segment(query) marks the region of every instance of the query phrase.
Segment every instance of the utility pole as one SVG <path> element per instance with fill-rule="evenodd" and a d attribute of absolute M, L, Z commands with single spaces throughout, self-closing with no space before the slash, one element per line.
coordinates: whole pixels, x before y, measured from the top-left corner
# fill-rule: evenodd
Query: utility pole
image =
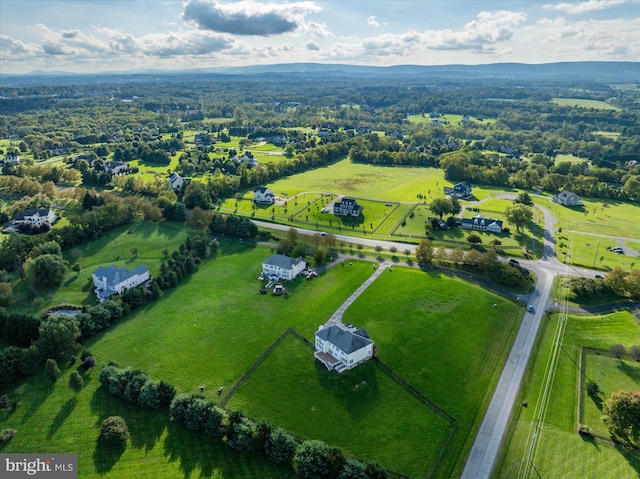
<path fill-rule="evenodd" d="M 600 240 L 598 240 L 597 243 L 596 253 L 595 254 L 592 267 L 595 267 L 595 265 L 597 257 L 599 246 Z"/>

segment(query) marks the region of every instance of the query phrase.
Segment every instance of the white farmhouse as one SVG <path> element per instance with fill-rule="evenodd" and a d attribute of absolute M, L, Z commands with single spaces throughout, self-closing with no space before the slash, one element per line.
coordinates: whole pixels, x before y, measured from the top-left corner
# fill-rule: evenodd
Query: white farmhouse
<path fill-rule="evenodd" d="M 174 190 L 178 190 L 182 187 L 184 180 L 185 179 L 178 174 L 179 173 L 174 172 L 170 174 L 169 181 L 172 189 Z"/>
<path fill-rule="evenodd" d="M 266 187 L 256 187 L 254 190 L 254 202 L 264 204 L 271 204 L 275 203 L 275 195 L 272 190 Z"/>
<path fill-rule="evenodd" d="M 16 214 L 13 223 L 16 224 L 25 224 L 41 226 L 44 223 L 53 224 L 57 218 L 53 210 L 49 208 L 40 208 L 36 209 L 30 209 Z"/>
<path fill-rule="evenodd" d="M 95 289 L 95 293 L 100 302 L 104 301 L 110 296 L 114 294 L 119 294 L 128 289 L 144 283 L 150 279 L 149 269 L 143 264 L 129 271 L 125 268 L 118 268 L 114 265 L 106 267 L 100 267 L 93 272 L 93 282 Z"/>
<path fill-rule="evenodd" d="M 565 190 L 557 194 L 552 197 L 552 201 L 559 204 L 566 206 L 580 206 L 584 204 L 575 193 Z"/>
<path fill-rule="evenodd" d="M 306 268 L 306 263 L 302 257 L 296 259 L 280 254 L 274 254 L 262 263 L 263 274 L 268 277 L 272 276 L 276 276 L 281 279 L 288 280 L 292 280 Z"/>
<path fill-rule="evenodd" d="M 20 158 L 18 155 L 12 154 L 6 154 L 1 163 L 5 165 L 12 165 L 12 166 L 20 164 Z"/>
<path fill-rule="evenodd" d="M 473 229 L 483 231 L 487 231 L 495 233 L 501 233 L 503 228 L 503 221 L 498 219 L 485 218 L 481 215 L 477 215 L 470 219 L 461 219 L 461 228 Z"/>
<path fill-rule="evenodd" d="M 359 329 L 341 324 L 336 324 L 328 327 L 322 325 L 315 333 L 315 351 L 314 356 L 329 370 L 334 370 L 342 372 L 352 368 L 364 362 L 373 357 L 373 342 L 364 328 Z"/>

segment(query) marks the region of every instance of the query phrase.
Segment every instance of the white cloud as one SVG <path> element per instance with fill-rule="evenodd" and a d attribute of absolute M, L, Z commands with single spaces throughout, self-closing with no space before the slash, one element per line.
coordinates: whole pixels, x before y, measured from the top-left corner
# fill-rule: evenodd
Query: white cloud
<path fill-rule="evenodd" d="M 367 19 L 367 23 L 369 26 L 376 27 L 380 27 L 380 23 L 377 21 L 375 16 L 371 16 Z"/>
<path fill-rule="evenodd" d="M 310 23 L 303 24 L 301 27 L 304 32 L 309 35 L 313 35 L 319 37 L 334 37 L 334 34 L 330 32 L 326 24 L 324 23 L 308 22 Z"/>
<path fill-rule="evenodd" d="M 587 1 L 581 2 L 550 4 L 546 4 L 542 7 L 545 9 L 552 10 L 564 11 L 568 13 L 575 14 L 585 13 L 586 12 L 605 9 L 628 2 L 625 0 L 589 0 Z"/>
<path fill-rule="evenodd" d="M 276 3 L 261 3 L 253 1 L 242 1 L 237 3 L 221 4 L 214 0 L 189 0 L 184 6 L 182 17 L 184 22 L 199 29 L 239 35 L 273 36 L 293 32 L 305 26 L 304 20 L 307 15 L 319 12 L 320 8 L 312 2 Z"/>

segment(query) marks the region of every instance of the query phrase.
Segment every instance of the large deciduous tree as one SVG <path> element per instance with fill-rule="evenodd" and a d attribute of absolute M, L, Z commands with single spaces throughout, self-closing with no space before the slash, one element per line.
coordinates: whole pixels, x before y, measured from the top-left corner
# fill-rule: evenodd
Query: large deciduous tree
<path fill-rule="evenodd" d="M 80 331 L 77 322 L 74 317 L 64 316 L 51 316 L 42 321 L 39 330 L 38 348 L 44 357 L 53 358 L 66 354 L 72 353 L 76 348 L 76 342 L 80 335 Z"/>
<path fill-rule="evenodd" d="M 433 248 L 431 241 L 427 239 L 425 239 L 420 242 L 416 248 L 416 259 L 419 265 L 427 265 L 431 264 L 434 255 Z"/>
<path fill-rule="evenodd" d="M 511 223 L 516 226 L 517 231 L 520 232 L 521 228 L 525 226 L 531 222 L 533 218 L 533 213 L 532 209 L 528 206 L 524 204 L 519 203 L 515 203 L 507 207 L 504 212 L 505 218 Z"/>
<path fill-rule="evenodd" d="M 36 286 L 41 287 L 57 287 L 63 282 L 66 270 L 66 266 L 63 260 L 60 256 L 52 254 L 43 254 L 28 262 L 27 267 L 28 274 L 33 280 Z"/>
<path fill-rule="evenodd" d="M 439 215 L 441 220 L 444 214 L 452 214 L 454 209 L 451 199 L 447 197 L 439 198 L 433 200 L 429 207 L 430 211 L 437 215 Z"/>
<path fill-rule="evenodd" d="M 606 401 L 603 407 L 603 420 L 612 434 L 624 439 L 638 440 L 640 437 L 640 391 L 626 391 L 622 390 L 617 393 L 613 393 L 608 401 Z"/>

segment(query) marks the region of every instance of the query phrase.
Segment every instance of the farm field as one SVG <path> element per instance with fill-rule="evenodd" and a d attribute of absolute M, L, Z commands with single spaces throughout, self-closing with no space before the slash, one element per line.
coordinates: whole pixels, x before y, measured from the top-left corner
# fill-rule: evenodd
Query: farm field
<path fill-rule="evenodd" d="M 553 203 L 550 198 L 546 199 L 535 196 L 534 201 L 549 209 L 557 220 L 556 227 L 565 230 L 572 230 L 580 232 L 616 236 L 626 238 L 640 239 L 640 221 L 630 221 L 630 218 L 640 218 L 640 206 L 613 200 L 595 200 L 580 198 L 585 204 L 579 207 L 567 207 Z"/>
<path fill-rule="evenodd" d="M 564 98 L 553 98 L 553 102 L 561 106 L 568 106 L 597 109 L 608 110 L 620 111 L 622 110 L 618 107 L 610 104 L 604 101 L 586 99 Z"/>
<path fill-rule="evenodd" d="M 577 157 L 573 155 L 563 154 L 557 154 L 555 158 L 555 164 L 558 164 L 562 162 L 578 163 L 582 163 L 589 160 L 583 158 Z"/>
<path fill-rule="evenodd" d="M 292 432 L 303 437 L 316 437 L 321 430 L 322 439 L 329 444 L 340 446 L 345 452 L 365 460 L 377 461 L 384 467 L 412 477 L 425 477 L 452 429 L 453 424 L 412 395 L 375 363 L 371 361 L 350 371 L 339 374 L 328 370 L 317 361 L 313 361 L 313 350 L 292 335 L 288 335 L 250 377 L 226 405 L 232 409 L 242 409 L 249 417 L 264 417 Z"/>
<path fill-rule="evenodd" d="M 392 167 L 352 163 L 349 159 L 344 159 L 332 165 L 292 176 L 272 183 L 267 186 L 278 195 L 285 191 L 289 197 L 307 191 L 314 191 L 327 192 L 381 200 L 412 202 L 418 201 L 417 194 L 424 194 L 428 202 L 435 198 L 442 197 L 443 186 L 453 186 L 451 182 L 445 180 L 443 170 L 434 168 L 404 167 Z"/>
<path fill-rule="evenodd" d="M 578 392 L 580 348 L 608 349 L 612 344 L 620 343 L 628 347 L 634 344 L 640 344 L 640 326 L 637 318 L 627 311 L 598 316 L 569 316 L 544 424 L 538 431 L 536 451 L 532 459 L 539 477 L 534 470 L 525 479 L 538 477 L 589 478 L 611 477 L 628 478 L 636 477 L 640 468 L 640 453 L 617 448 L 605 442 L 584 440 L 577 432 L 578 424 Z M 559 319 L 559 315 L 553 315 L 545 321 L 539 337 L 538 354 L 533 358 L 525 377 L 519 398 L 529 402 L 529 407 L 516 409 L 504 441 L 505 446 L 501 453 L 492 478 L 509 478 L 524 477 L 518 472 L 529 452 L 533 415 L 542 385 L 555 330 Z M 592 369 L 590 374 L 598 375 L 607 372 L 600 369 L 593 363 L 597 370 Z"/>
<path fill-rule="evenodd" d="M 609 433 L 606 426 L 602 420 L 602 403 L 614 393 L 623 390 L 631 390 L 640 391 L 640 364 L 636 361 L 625 359 L 619 359 L 610 356 L 604 351 L 583 350 L 583 356 L 584 374 L 583 381 L 592 380 L 597 383 L 601 392 L 594 398 L 590 397 L 583 389 L 580 396 L 581 404 L 581 423 L 591 428 L 594 435 L 609 438 Z"/>
<path fill-rule="evenodd" d="M 261 261 L 271 254 L 268 248 L 222 240 L 219 254 L 201 265 L 200 270 L 174 290 L 165 291 L 163 299 L 144 307 L 82 345 L 96 356 L 99 364 L 112 360 L 121 365 L 142 368 L 152 377 L 172 382 L 180 392 L 195 391 L 200 384 L 207 387 L 205 394 L 217 401 L 216 387 L 230 388 L 268 346 L 290 325 L 310 340 L 315 330 L 371 273 L 371 263 L 354 261 L 352 266 L 332 268 L 312 281 L 299 279 L 287 285 L 289 298 L 256 295 Z M 367 328 L 381 349 L 380 358 L 411 384 L 458 420 L 458 426 L 436 475 L 445 478 L 464 455 L 492 389 L 519 322 L 522 310 L 511 302 L 462 281 L 396 267 L 392 273 L 382 275 L 348 311 L 345 319 Z M 282 469 L 270 467 L 258 456 L 238 456 L 203 439 L 197 446 L 191 444 L 197 437 L 168 422 L 165 412 L 155 416 L 126 406 L 97 389 L 97 371 L 93 372 L 84 390 L 75 396 L 67 386 L 69 369 L 54 387 L 40 374 L 30 378 L 13 392 L 24 406 L 4 423 L 20 431 L 4 452 L 31 451 L 44 447 L 54 452 L 81 450 L 81 464 L 95 464 L 86 477 L 143 477 L 136 472 L 144 466 L 147 477 L 173 477 L 198 473 L 204 477 L 288 477 Z M 434 442 L 409 441 L 401 454 L 391 442 L 371 448 L 375 418 L 352 423 L 354 437 L 369 437 L 362 445 L 344 448 L 357 455 L 386 462 L 386 467 L 422 474 L 449 429 L 427 408 L 371 364 L 361 370 L 366 383 L 376 387 L 381 400 L 376 407 L 389 403 L 396 415 L 408 408 L 426 413 L 414 425 L 433 434 Z M 115 250 L 105 245 L 118 244 L 124 251 L 134 239 L 146 238 L 149 249 L 138 254 L 148 264 L 163 257 L 161 249 L 182 240 L 181 232 L 148 228 L 127 235 L 128 227 L 82 251 L 83 272 L 112 259 Z M 121 412 L 132 428 L 132 443 L 120 459 L 106 457 L 94 448 L 97 432 L 94 427 L 104 416 Z M 282 369 L 274 381 L 296 387 L 295 371 L 305 375 L 311 367 L 314 381 L 321 381 L 317 406 L 340 407 L 353 418 L 351 407 L 322 380 L 309 351 L 309 363 L 298 368 Z M 329 442 L 338 436 L 321 427 L 296 429 L 305 421 L 291 418 L 293 431 Z M 247 411 L 265 406 L 265 398 L 251 394 L 250 380 L 241 406 Z M 78 298 L 89 302 L 90 290 L 65 296 L 63 285 L 51 300 L 73 302 Z M 300 359 L 295 343 L 276 350 L 275 365 L 291 356 Z M 494 302 L 503 313 L 499 319 L 487 314 Z M 454 363 L 447 344 L 457 343 Z M 269 417 L 278 418 L 276 408 Z M 415 463 L 410 457 L 422 457 Z M 255 383 L 260 388 L 259 374 Z"/>

